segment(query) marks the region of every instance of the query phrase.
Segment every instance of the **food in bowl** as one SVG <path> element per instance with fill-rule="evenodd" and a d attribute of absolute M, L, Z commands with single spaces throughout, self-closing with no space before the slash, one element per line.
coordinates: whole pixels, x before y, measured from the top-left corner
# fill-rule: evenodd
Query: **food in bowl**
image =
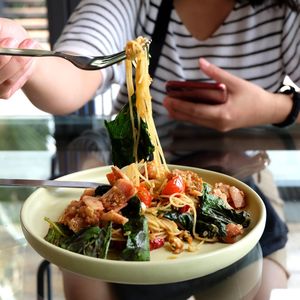
<path fill-rule="evenodd" d="M 206 242 L 220 242 L 233 243 L 241 236 L 250 223 L 250 215 L 244 210 L 246 203 L 244 192 L 236 187 L 221 182 L 205 183 L 201 176 L 192 170 L 170 169 L 166 162 L 156 130 L 152 114 L 151 97 L 149 90 L 151 79 L 148 73 L 148 52 L 147 43 L 144 38 L 140 37 L 136 40 L 128 42 L 126 49 L 126 77 L 129 101 L 113 120 L 106 123 L 112 146 L 113 165 L 110 173 L 106 174 L 109 185 L 85 190 L 81 197 L 72 201 L 58 220 L 47 220 L 50 224 L 50 228 L 45 238 L 49 242 L 67 250 L 99 258 L 112 258 L 137 261 L 150 261 L 150 250 L 164 247 L 176 254 L 186 251 L 195 251 L 197 247 Z M 134 82 L 132 66 L 136 68 Z"/>

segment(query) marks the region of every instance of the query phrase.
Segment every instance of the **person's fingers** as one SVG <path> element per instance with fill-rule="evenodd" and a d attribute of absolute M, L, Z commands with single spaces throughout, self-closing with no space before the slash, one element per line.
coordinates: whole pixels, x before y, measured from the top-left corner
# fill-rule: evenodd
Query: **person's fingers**
<path fill-rule="evenodd" d="M 35 41 L 31 39 L 24 39 L 18 46 L 18 48 L 23 49 L 33 49 L 40 48 L 38 43 Z M 33 61 L 34 59 L 33 57 L 17 56 L 16 56 L 13 58 L 15 63 L 16 62 L 21 68 L 23 65 L 27 65 L 29 61 Z"/>
<path fill-rule="evenodd" d="M 188 102 L 179 100 L 171 97 L 165 97 L 163 104 L 167 109 L 170 116 L 175 119 L 192 122 L 195 124 L 207 126 L 211 127 L 220 128 L 222 124 L 224 116 L 224 110 L 222 105 L 198 104 Z"/>
<path fill-rule="evenodd" d="M 12 48 L 17 47 L 19 43 L 16 39 L 10 38 L 2 38 L 4 39 L 0 39 L 0 47 L 3 48 Z M 10 61 L 12 57 L 10 56 L 4 55 L 0 55 L 0 70 L 1 70 L 3 66 L 4 66 Z M 1 76 L 1 71 L 0 74 Z M 1 78 L 0 80 L 1 82 Z"/>
<path fill-rule="evenodd" d="M 225 84 L 227 87 L 238 84 L 240 80 L 239 78 L 224 70 L 212 64 L 205 59 L 200 57 L 199 62 L 199 66 L 202 71 L 208 76 L 218 82 Z"/>
<path fill-rule="evenodd" d="M 28 57 L 0 56 L 0 96 L 2 99 L 6 99 L 10 97 L 15 91 L 24 85 L 30 75 L 33 68 L 33 58 Z M 35 41 L 29 39 L 23 40 L 20 44 L 14 39 L 4 39 L 0 41 L 1 46 L 11 48 L 9 47 L 30 48 L 35 48 L 37 44 Z"/>
<path fill-rule="evenodd" d="M 2 82 L 4 83 L 0 85 L 0 97 L 3 99 L 7 99 L 11 97 L 18 89 L 22 88 L 24 84 L 25 84 L 32 73 L 32 72 L 34 65 L 34 61 L 30 59 L 26 65 L 10 78 L 6 81 Z"/>
<path fill-rule="evenodd" d="M 25 71 L 26 66 L 30 59 L 26 60 L 27 61 L 22 61 L 22 63 L 18 62 L 16 58 L 11 58 L 0 70 L 0 84 L 2 84 L 5 82 L 10 80 L 14 75 L 18 73 L 18 71 Z"/>
<path fill-rule="evenodd" d="M 163 104 L 168 111 L 170 117 L 179 120 L 215 129 L 222 132 L 226 132 L 236 127 L 235 126 L 236 119 L 229 105 L 226 103 L 218 105 L 204 104 L 199 104 L 191 103 L 170 97 L 165 97 Z"/>

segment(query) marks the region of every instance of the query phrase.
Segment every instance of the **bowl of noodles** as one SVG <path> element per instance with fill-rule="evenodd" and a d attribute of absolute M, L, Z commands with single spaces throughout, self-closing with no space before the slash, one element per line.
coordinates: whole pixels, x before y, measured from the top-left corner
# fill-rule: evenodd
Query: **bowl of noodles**
<path fill-rule="evenodd" d="M 161 232 L 150 232 L 155 230 L 155 225 L 151 225 L 146 228 L 149 232 L 148 242 L 149 257 L 145 256 L 145 248 L 143 252 L 142 259 L 133 260 L 132 256 L 127 254 L 127 258 L 117 253 L 121 253 L 125 250 L 120 248 L 120 240 L 110 245 L 118 245 L 117 251 L 107 250 L 105 258 L 77 253 L 70 249 L 53 244 L 45 239 L 51 225 L 45 220 L 45 216 L 54 222 L 60 220 L 69 205 L 74 201 L 80 201 L 83 195 L 90 197 L 91 193 L 86 193 L 80 189 L 64 188 L 52 189 L 41 188 L 34 192 L 25 202 L 21 211 L 21 224 L 25 237 L 31 246 L 43 257 L 57 266 L 79 274 L 111 282 L 137 284 L 153 284 L 177 282 L 197 278 L 213 273 L 234 263 L 249 253 L 258 242 L 264 230 L 266 215 L 264 204 L 256 192 L 242 182 L 232 177 L 223 174 L 197 168 L 168 165 L 170 171 L 176 170 L 194 172 L 203 180 L 202 184 L 208 184 L 212 186 L 221 183 L 228 186 L 233 186 L 242 192 L 246 201 L 242 209 L 235 209 L 239 214 L 242 210 L 248 218 L 248 224 L 232 240 L 211 238 L 203 229 L 200 233 L 204 238 L 197 238 L 190 240 L 186 231 L 180 225 L 179 230 L 187 235 L 182 234 L 183 246 L 178 252 L 176 245 L 171 246 L 175 239 L 169 239 L 174 229 L 170 226 L 161 225 L 163 229 L 160 228 Z M 60 179 L 67 180 L 94 181 L 108 183 L 112 169 L 111 165 L 83 171 L 67 175 Z M 163 246 L 150 249 L 149 240 L 156 234 L 161 237 L 165 236 L 165 242 Z M 180 202 L 181 197 L 179 202 L 172 200 L 177 205 L 176 212 L 185 206 L 181 214 L 193 213 L 192 204 L 188 208 Z M 154 214 L 150 207 L 142 209 L 142 214 L 149 223 L 154 221 L 146 214 Z M 161 213 L 169 213 L 172 205 L 168 206 L 163 198 L 164 205 L 155 211 Z M 131 249 L 132 253 L 136 254 L 136 249 L 139 245 L 135 244 Z M 175 237 L 179 237 L 181 233 L 173 232 Z M 118 236 L 118 226 L 113 226 L 116 230 Z M 123 241 L 123 248 L 127 243 Z M 166 238 L 168 230 L 170 235 Z M 119 213 L 122 214 L 123 207 Z"/>

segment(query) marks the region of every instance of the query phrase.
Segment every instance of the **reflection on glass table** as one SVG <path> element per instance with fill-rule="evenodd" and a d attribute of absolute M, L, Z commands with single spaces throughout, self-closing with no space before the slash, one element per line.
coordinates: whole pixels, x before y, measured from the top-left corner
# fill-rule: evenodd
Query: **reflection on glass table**
<path fill-rule="evenodd" d="M 287 219 L 290 230 L 290 237 L 287 246 L 287 264 L 291 275 L 289 281 L 295 287 L 300 286 L 295 275 L 300 273 L 300 267 L 297 263 L 299 257 L 293 251 L 300 251 L 295 238 L 300 235 L 299 221 L 300 217 L 295 216 L 300 197 L 299 186 L 300 175 L 291 168 L 293 181 L 281 181 L 273 166 L 277 160 L 275 153 L 280 153 L 281 160 L 293 164 L 291 153 L 298 155 L 300 147 L 299 126 L 279 131 L 272 128 L 258 128 L 239 130 L 224 134 L 183 124 L 162 121 L 158 126 L 162 144 L 168 162 L 172 163 L 195 166 L 223 172 L 246 181 L 250 178 L 260 189 L 274 200 L 276 211 Z M 110 147 L 104 128 L 102 119 L 93 118 L 88 119 L 58 117 L 54 119 L 36 120 L 0 120 L 0 145 L 1 177 L 19 177 L 28 178 L 37 177 L 52 178 L 81 170 L 111 164 Z M 33 190 L 1 188 L 0 192 L 1 216 L 0 220 L 2 228 L 0 235 L 0 241 L 9 240 L 3 232 L 3 228 L 7 229 L 7 220 L 11 225 L 9 231 L 16 227 L 19 235 L 19 213 L 22 203 Z M 6 296 L 9 289 L 6 283 L 11 282 L 13 287 L 17 281 L 10 280 L 10 274 L 16 280 L 21 278 L 22 271 L 22 264 L 16 259 L 5 267 L 6 271 L 1 273 L 1 293 L 5 290 Z M 27 274 L 23 286 L 23 296 L 14 299 L 34 299 L 36 284 L 35 285 L 37 267 L 42 258 L 38 257 L 34 263 L 30 264 L 34 269 L 30 270 L 31 278 Z M 55 266 L 50 267 L 54 269 L 53 276 L 52 292 L 56 300 L 64 296 L 60 284 L 61 274 L 55 271 Z M 33 290 L 30 297 L 27 291 L 29 287 L 28 280 L 30 280 Z M 10 268 L 19 270 L 13 276 Z M 25 249 L 27 258 L 33 255 Z M 10 250 L 10 254 L 15 258 L 14 252 Z M 26 260 L 26 269 L 30 259 Z M 228 280 L 235 277 L 229 275 Z M 297 231 L 291 231 L 293 227 Z M 5 261 L 10 258 L 6 256 Z"/>
<path fill-rule="evenodd" d="M 158 285 L 127 285 L 111 284 L 111 287 L 117 299 L 130 299 L 134 300 L 143 299 L 147 300 L 154 299 L 198 299 L 202 300 L 211 299 L 226 299 L 224 300 L 242 299 L 246 300 L 251 299 L 255 296 L 261 284 L 262 274 L 262 254 L 260 246 L 256 245 L 248 254 L 235 263 L 227 267 L 209 275 L 196 279 L 172 284 Z M 64 277 L 65 283 L 72 279 L 72 284 L 82 286 L 93 286 L 98 283 L 95 279 L 85 278 L 70 272 L 64 272 Z M 76 292 L 82 296 L 77 299 L 83 299 L 85 294 L 81 293 L 79 287 Z"/>

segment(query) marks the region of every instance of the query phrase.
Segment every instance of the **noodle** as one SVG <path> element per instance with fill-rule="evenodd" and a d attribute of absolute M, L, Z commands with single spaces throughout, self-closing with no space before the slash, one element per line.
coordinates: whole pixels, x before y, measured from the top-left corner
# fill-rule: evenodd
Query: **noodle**
<path fill-rule="evenodd" d="M 165 175 L 170 172 L 166 163 L 161 145 L 158 136 L 152 114 L 152 105 L 150 91 L 151 78 L 148 72 L 148 64 L 149 64 L 147 47 L 145 47 L 147 41 L 144 37 L 140 37 L 135 40 L 129 41 L 126 46 L 126 78 L 131 120 L 133 132 L 135 164 L 132 164 L 126 168 L 126 174 L 137 187 L 142 182 L 146 183 L 151 193 L 160 194 L 166 184 L 167 180 Z M 201 241 L 205 240 L 196 233 L 196 228 L 197 212 L 196 208 L 197 200 L 183 193 L 176 193 L 169 196 L 161 196 L 161 201 L 168 204 L 156 203 L 156 207 L 151 207 L 147 209 L 146 214 L 150 235 L 157 237 L 158 236 L 166 238 L 169 236 L 178 236 L 181 232 L 175 222 L 158 216 L 158 210 L 168 211 L 172 207 L 176 209 L 189 205 L 193 219 L 193 237 Z M 154 146 L 153 161 L 158 173 L 156 182 L 150 181 L 146 162 L 138 162 L 138 146 L 139 142 L 140 122 L 136 131 L 134 122 L 132 97 L 135 93 L 136 97 L 136 106 L 137 112 L 140 117 L 147 125 L 151 142 Z M 134 65 L 136 70 L 135 75 L 135 84 L 133 81 L 133 73 L 132 66 Z M 201 195 L 201 191 L 194 191 L 195 195 Z M 191 182 L 191 173 L 186 180 Z M 144 169 L 144 174 L 141 174 L 141 169 Z M 155 187 L 159 186 L 155 192 Z"/>
<path fill-rule="evenodd" d="M 136 104 L 137 112 L 141 119 L 147 124 L 150 138 L 151 141 L 154 146 L 154 157 L 153 161 L 161 171 L 161 165 L 163 165 L 164 170 L 168 172 L 168 169 L 160 142 L 158 136 L 152 114 L 152 105 L 150 91 L 151 78 L 148 72 L 148 68 L 149 64 L 147 47 L 144 46 L 149 42 L 144 38 L 139 37 L 135 40 L 129 41 L 126 46 L 126 78 L 129 103 L 131 110 L 131 118 L 134 137 L 134 154 L 136 162 L 138 164 L 137 150 L 139 142 L 140 124 L 138 124 L 138 129 L 135 133 L 134 126 L 134 120 L 132 110 L 132 96 L 136 93 Z M 132 67 L 132 63 L 134 63 L 136 67 L 135 78 L 135 84 L 136 90 L 134 90 Z"/>

